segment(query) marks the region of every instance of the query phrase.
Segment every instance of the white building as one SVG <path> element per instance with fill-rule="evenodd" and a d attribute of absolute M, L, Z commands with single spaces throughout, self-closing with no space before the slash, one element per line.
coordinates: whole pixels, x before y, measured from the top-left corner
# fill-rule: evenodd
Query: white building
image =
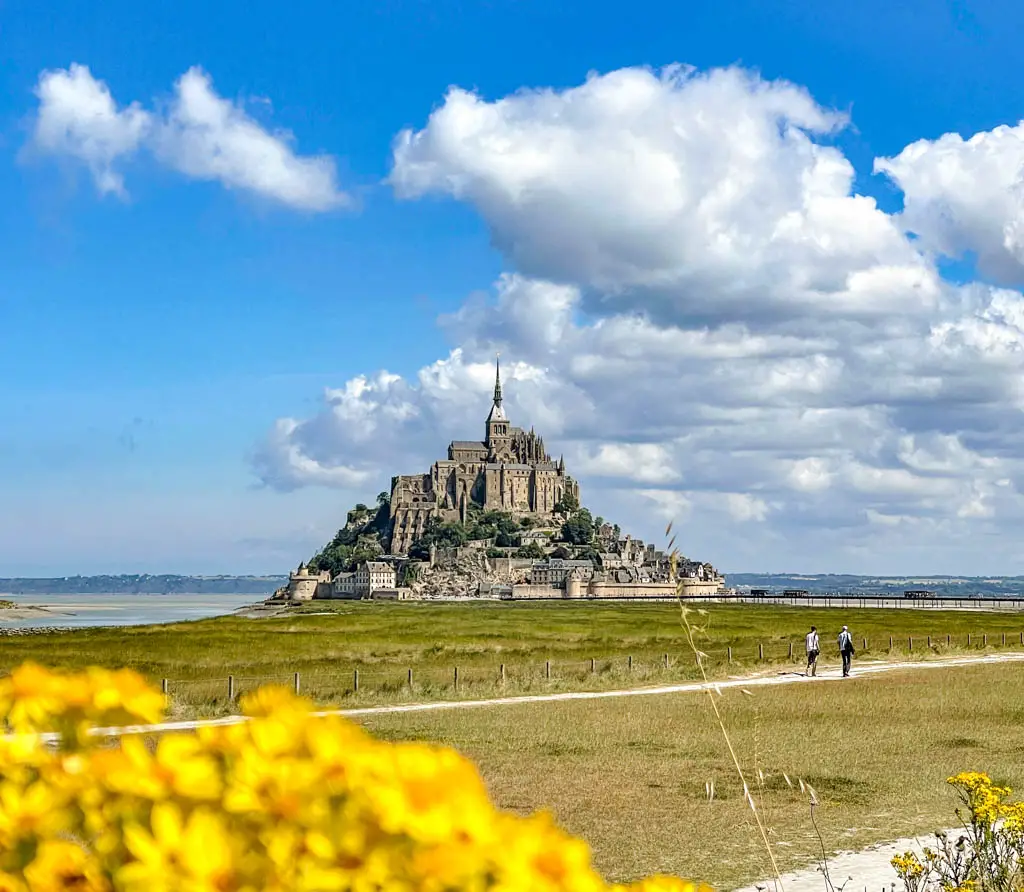
<path fill-rule="evenodd" d="M 394 567 L 390 563 L 379 561 L 369 561 L 361 565 L 353 572 L 337 574 L 332 583 L 333 594 L 334 598 L 347 598 L 352 599 L 372 597 L 374 592 L 382 590 L 394 590 L 396 586 L 396 575 Z"/>

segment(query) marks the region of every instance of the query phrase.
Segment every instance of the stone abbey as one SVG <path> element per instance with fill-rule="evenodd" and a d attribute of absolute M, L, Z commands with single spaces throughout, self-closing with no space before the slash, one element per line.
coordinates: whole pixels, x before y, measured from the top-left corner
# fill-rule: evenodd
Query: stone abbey
<path fill-rule="evenodd" d="M 434 463 L 428 473 L 393 477 L 391 489 L 391 554 L 405 554 L 422 533 L 429 518 L 436 517 L 443 521 L 466 520 L 470 506 L 474 504 L 485 510 L 498 510 L 518 516 L 534 515 L 541 519 L 551 517 L 557 504 L 567 494 L 579 500 L 579 484 L 566 474 L 564 458 L 555 463 L 545 450 L 543 439 L 533 432 L 512 426 L 504 410 L 499 366 L 496 362 L 496 374 L 492 408 L 486 419 L 484 440 L 475 441 L 452 441 L 448 448 L 448 457 Z"/>

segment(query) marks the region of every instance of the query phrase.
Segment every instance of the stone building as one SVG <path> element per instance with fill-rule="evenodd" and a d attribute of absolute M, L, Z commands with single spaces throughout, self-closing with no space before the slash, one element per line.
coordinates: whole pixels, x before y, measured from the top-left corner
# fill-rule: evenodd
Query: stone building
<path fill-rule="evenodd" d="M 544 585 L 556 587 L 563 586 L 570 574 L 575 574 L 579 579 L 588 580 L 594 575 L 594 566 L 590 560 L 574 560 L 554 558 L 550 558 L 546 560 L 533 562 L 530 572 L 530 584 L 535 585 Z"/>
<path fill-rule="evenodd" d="M 375 592 L 395 590 L 396 584 L 396 570 L 391 564 L 380 561 L 368 561 L 352 572 L 336 574 L 332 584 L 332 595 L 336 598 L 357 599 L 373 597 Z"/>
<path fill-rule="evenodd" d="M 578 483 L 566 474 L 564 460 L 554 461 L 546 452 L 543 439 L 533 432 L 512 426 L 503 408 L 500 368 L 497 364 L 492 408 L 486 419 L 484 437 L 481 441 L 452 441 L 448 448 L 448 457 L 434 463 L 427 474 L 397 476 L 392 479 L 391 502 L 390 553 L 403 555 L 422 534 L 428 520 L 437 516 L 441 521 L 465 520 L 470 506 L 474 504 L 486 510 L 500 510 L 517 516 L 534 515 L 541 518 L 550 517 L 561 498 L 568 493 L 579 500 Z"/>
<path fill-rule="evenodd" d="M 295 601 L 306 601 L 325 596 L 325 592 L 330 586 L 330 574 L 326 572 L 313 573 L 301 562 L 297 569 L 289 574 L 289 581 L 286 587 L 275 594 L 285 599 Z"/>

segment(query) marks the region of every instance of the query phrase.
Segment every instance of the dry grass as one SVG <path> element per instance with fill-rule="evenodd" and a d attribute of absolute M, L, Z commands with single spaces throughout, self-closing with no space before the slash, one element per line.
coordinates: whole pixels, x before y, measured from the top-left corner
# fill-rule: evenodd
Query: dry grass
<path fill-rule="evenodd" d="M 625 880 L 657 871 L 686 875 L 729 888 L 772 874 L 705 694 L 537 704 L 476 710 L 372 717 L 365 722 L 376 734 L 393 739 L 431 739 L 453 745 L 477 761 L 499 805 L 522 812 L 549 807 L 566 828 L 591 842 L 598 866 L 609 876 Z M 782 774 L 814 784 L 822 803 L 816 815 L 828 846 L 839 851 L 951 825 L 953 800 L 944 778 L 960 770 L 981 769 L 1017 788 L 1024 782 L 1024 702 L 1016 664 L 898 673 L 880 677 L 754 689 L 752 697 L 730 689 L 719 703 L 748 775 L 765 774 L 764 791 L 754 791 L 770 827 L 773 845 L 783 871 L 814 860 L 817 844 L 809 819 L 808 798 L 786 784 Z M 715 780 L 716 800 L 707 802 L 704 783 Z"/>

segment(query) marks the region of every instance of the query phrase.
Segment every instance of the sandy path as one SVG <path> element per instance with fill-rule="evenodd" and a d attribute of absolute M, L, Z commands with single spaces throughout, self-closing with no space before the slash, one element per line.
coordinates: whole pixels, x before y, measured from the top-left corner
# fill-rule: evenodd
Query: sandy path
<path fill-rule="evenodd" d="M 523 704 L 691 693 L 716 688 L 720 690 L 794 684 L 830 684 L 843 683 L 840 668 L 824 669 L 813 679 L 793 670 L 749 676 L 736 676 L 713 682 L 693 682 L 642 688 L 589 692 L 572 692 L 460 701 L 442 701 L 319 711 L 314 714 L 320 716 L 336 715 L 354 717 L 403 713 L 504 706 Z M 1024 661 L 1024 653 L 1005 652 L 982 655 L 908 662 L 864 661 L 854 667 L 853 677 L 861 678 L 902 671 Z M 159 723 L 152 725 L 97 729 L 94 733 L 101 736 L 191 730 L 205 726 L 231 725 L 248 720 L 242 716 L 227 716 L 221 718 Z M 56 739 L 54 735 L 45 735 L 48 740 Z"/>
<path fill-rule="evenodd" d="M 934 834 L 924 834 L 915 838 L 904 838 L 871 846 L 856 852 L 842 852 L 828 857 L 828 871 L 833 887 L 837 890 L 845 886 L 844 892 L 890 892 L 894 883 L 898 891 L 902 889 L 902 885 L 890 863 L 892 857 L 910 850 L 922 858 L 922 850 L 925 845 L 935 846 Z M 825 880 L 818 863 L 803 869 L 783 874 L 781 878 L 781 892 L 827 892 Z M 777 887 L 774 879 L 767 879 L 739 889 L 734 892 L 757 892 L 761 890 L 776 892 Z M 958 828 L 946 830 L 952 837 L 961 832 Z"/>

